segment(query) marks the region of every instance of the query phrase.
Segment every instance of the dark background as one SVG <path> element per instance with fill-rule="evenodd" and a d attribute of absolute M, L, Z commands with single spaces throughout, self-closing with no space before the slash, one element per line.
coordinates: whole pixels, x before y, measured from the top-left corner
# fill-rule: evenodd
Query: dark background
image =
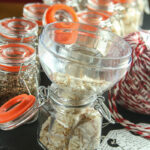
<path fill-rule="evenodd" d="M 38 119 L 36 122 L 29 125 L 25 125 L 13 130 L 9 131 L 1 131 L 0 129 L 0 150 L 42 150 L 37 141 L 37 137 Z M 31 2 L 28 0 L 16 0 L 17 2 L 18 3 L 13 3 L 16 1 L 10 0 L 6 0 L 2 2 L 2 0 L 0 0 L 0 18 L 16 16 L 21 16 L 22 14 L 22 8 L 24 4 L 24 2 Z M 118 108 L 121 114 L 127 119 L 128 119 L 133 122 L 138 123 L 142 122 L 145 123 L 149 123 L 150 125 L 150 116 L 143 115 L 137 114 L 134 113 L 126 110 L 120 106 Z M 119 129 L 123 127 L 118 124 L 114 124 L 116 125 L 109 125 L 105 128 L 103 130 L 103 135 L 106 135 L 109 131 L 115 129 Z M 144 15 L 144 22 L 143 29 L 150 29 L 150 16 L 148 15 Z M 41 85 L 48 85 L 51 83 L 50 82 L 47 78 L 43 72 L 41 75 Z M 37 0 L 32 0 L 32 1 L 36 1 L 37 3 Z"/>

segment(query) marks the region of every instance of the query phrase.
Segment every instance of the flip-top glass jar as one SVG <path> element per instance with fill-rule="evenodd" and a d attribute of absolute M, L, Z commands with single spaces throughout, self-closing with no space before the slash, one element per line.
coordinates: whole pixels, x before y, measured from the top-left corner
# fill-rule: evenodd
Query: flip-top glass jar
<path fill-rule="evenodd" d="M 98 105 L 99 105 L 97 100 L 96 102 L 96 97 L 93 96 L 89 98 L 91 100 L 87 100 L 87 103 L 80 105 L 66 105 L 62 103 L 59 103 L 59 100 L 56 93 L 54 92 L 55 93 L 50 93 L 49 107 L 46 111 L 46 109 L 41 110 L 40 123 L 40 127 L 38 132 L 40 145 L 44 148 L 48 150 L 94 150 L 99 148 L 100 144 L 101 137 L 102 121 L 102 117 L 98 110 L 97 111 L 94 107 Z"/>
<path fill-rule="evenodd" d="M 10 99 L 18 95 L 23 94 L 31 94 L 35 96 L 37 96 L 38 81 L 37 80 L 37 65 L 36 67 L 35 60 L 36 52 L 34 48 L 26 44 L 16 43 L 13 43 L 9 44 L 4 44 L 0 46 L 0 106 L 6 102 Z"/>
<path fill-rule="evenodd" d="M 142 16 L 143 12 L 141 11 L 140 11 L 138 2 L 135 0 L 115 0 L 114 2 L 110 0 L 109 1 L 101 0 L 100 1 L 96 0 L 88 0 L 88 4 L 87 5 L 88 9 L 92 10 L 108 12 L 115 12 L 117 14 L 117 18 L 119 15 L 119 21 L 120 19 L 123 23 L 124 29 L 124 35 L 126 35 L 132 32 L 134 32 L 138 30 L 140 25 L 141 25 Z"/>
<path fill-rule="evenodd" d="M 14 17 L 12 18 L 7 18 L 0 20 L 0 43 L 5 43 L 12 42 L 10 43 L 18 42 L 32 44 L 34 47 L 37 37 L 38 29 L 38 25 L 34 22 L 28 20 L 24 18 L 18 18 Z"/>
<path fill-rule="evenodd" d="M 29 20 L 34 21 L 38 24 L 39 28 L 39 34 L 41 33 L 42 27 L 43 26 L 42 21 L 44 13 L 46 10 L 46 9 L 50 7 L 51 6 L 41 3 L 28 3 L 24 5 L 23 12 L 23 16 Z"/>
<path fill-rule="evenodd" d="M 109 16 L 109 26 L 113 32 L 117 34 L 117 35 L 124 36 L 125 32 L 124 34 L 124 24 L 122 19 L 122 15 L 121 15 L 117 12 L 122 12 L 124 10 L 124 6 L 123 8 L 120 4 L 115 4 L 113 1 L 109 0 L 105 1 L 107 0 L 88 0 L 87 3 L 87 7 L 89 11 L 95 11 L 100 13 L 104 13 L 105 15 Z"/>
<path fill-rule="evenodd" d="M 120 14 L 121 12 L 123 22 L 124 24 L 125 31 L 125 35 L 129 35 L 128 34 L 136 31 L 140 29 L 139 28 L 142 23 L 142 18 L 143 14 L 142 7 L 140 11 L 139 5 L 142 6 L 142 2 L 141 4 L 136 0 L 117 0 L 120 5 L 124 7 L 124 10 L 119 12 Z"/>
<path fill-rule="evenodd" d="M 101 12 L 95 11 L 81 11 L 83 12 L 79 12 L 78 15 L 79 22 L 87 24 L 95 25 L 99 26 L 104 29 L 111 31 L 116 34 L 120 36 L 123 36 L 124 34 L 124 30 L 123 26 L 119 20 L 115 17 L 112 15 Z"/>

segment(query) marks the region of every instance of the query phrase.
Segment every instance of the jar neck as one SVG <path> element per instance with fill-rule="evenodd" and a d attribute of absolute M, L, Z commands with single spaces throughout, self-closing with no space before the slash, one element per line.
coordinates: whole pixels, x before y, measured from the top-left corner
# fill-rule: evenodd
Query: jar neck
<path fill-rule="evenodd" d="M 61 89 L 57 88 L 58 87 L 54 84 L 52 84 L 52 85 L 49 89 L 49 96 L 51 100 L 54 105 L 59 106 L 66 108 L 80 108 L 84 107 L 82 108 L 87 107 L 93 105 L 94 101 L 95 102 L 97 98 L 97 94 L 91 95 L 88 96 L 90 97 L 84 98 L 85 97 L 81 98 L 81 96 L 78 100 L 77 98 L 73 99 L 74 96 L 75 98 L 75 95 L 72 95 L 72 98 L 71 95 L 69 95 L 66 99 L 66 91 L 63 91 L 62 93 Z M 67 98 L 70 96 L 70 99 Z M 75 93 L 78 94 L 80 93 Z M 73 94 L 72 92 L 71 94 Z"/>

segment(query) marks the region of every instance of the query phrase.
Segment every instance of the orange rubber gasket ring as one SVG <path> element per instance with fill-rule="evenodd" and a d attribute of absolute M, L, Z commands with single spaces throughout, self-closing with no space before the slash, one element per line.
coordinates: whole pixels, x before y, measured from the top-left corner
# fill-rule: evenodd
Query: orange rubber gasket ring
<path fill-rule="evenodd" d="M 21 41 L 26 43 L 32 41 L 32 39 L 33 39 L 37 36 L 32 36 L 24 38 L 11 37 L 3 34 L 1 32 L 0 35 L 1 36 L 7 39 L 15 41 Z M 1 23 L 2 25 L 3 26 L 8 29 L 10 28 L 6 25 L 9 25 L 7 24 L 13 21 L 19 21 L 23 20 L 25 22 L 30 23 L 30 25 L 31 25 L 29 29 L 31 29 L 35 27 L 36 25 L 36 24 L 30 21 L 17 18 L 17 19 L 4 20 L 6 21 Z M 20 29 L 20 31 L 23 31 L 23 29 Z"/>
<path fill-rule="evenodd" d="M 0 32 L 0 36 L 1 36 L 6 39 L 19 42 L 22 41 L 23 43 L 27 43 L 30 42 L 35 38 L 37 37 L 35 36 L 33 36 L 25 38 L 21 39 L 23 38 L 19 38 L 7 36 L 1 33 Z"/>
<path fill-rule="evenodd" d="M 55 35 L 55 41 L 62 44 L 71 44 L 75 43 L 75 42 L 77 38 L 77 33 L 79 32 L 75 31 L 71 31 L 67 33 L 62 31 L 64 30 L 60 28 L 72 29 L 76 30 L 78 26 L 73 23 L 65 24 L 67 23 L 59 22 L 61 23 L 57 23 L 56 22 L 55 27 L 59 29 L 57 30 L 56 28 Z M 63 10 L 67 12 L 67 13 L 71 15 L 73 22 L 78 22 L 78 18 L 76 14 L 76 13 L 73 8 L 63 4 L 55 4 L 51 6 L 50 6 L 45 13 L 44 17 L 46 25 L 47 24 L 52 23 L 57 21 L 55 17 L 56 12 L 59 10 Z"/>
<path fill-rule="evenodd" d="M 78 31 L 71 31 L 67 33 L 61 30 L 56 30 L 55 33 L 55 40 L 54 38 L 55 42 L 62 44 L 71 44 L 75 43 L 78 35 Z"/>
<path fill-rule="evenodd" d="M 34 4 L 34 3 L 27 6 L 24 7 L 24 9 L 26 9 L 31 12 L 34 13 L 34 10 L 33 12 L 31 8 L 30 10 L 30 7 L 36 7 L 34 8 L 38 7 L 37 8 L 41 7 L 45 8 L 45 10 L 49 8 L 51 6 L 44 4 L 40 3 Z M 33 20 L 40 26 L 44 25 L 43 24 L 41 19 L 41 21 L 39 20 Z M 38 9 L 38 11 L 43 13 L 44 15 L 44 11 L 39 11 Z M 28 17 L 24 15 L 25 18 L 29 18 Z"/>
<path fill-rule="evenodd" d="M 73 8 L 63 4 L 55 4 L 51 6 L 47 9 L 45 16 L 45 20 L 46 24 L 52 23 L 57 21 L 55 17 L 56 12 L 59 10 L 63 10 L 70 14 L 72 18 L 73 21 L 71 22 L 78 22 L 78 18 L 76 14 L 76 13 Z"/>
<path fill-rule="evenodd" d="M 30 108 L 34 105 L 35 101 L 35 97 L 31 95 L 22 94 L 22 95 L 17 96 L 11 99 L 3 105 L 0 108 L 0 123 L 5 123 L 11 121 L 12 121 L 17 118 L 21 116 L 23 114 Z M 14 107 L 11 109 L 10 109 L 12 107 L 12 106 L 14 106 Z M 18 102 L 20 104 L 17 104 Z M 16 105 L 15 107 L 14 104 L 15 105 L 16 103 Z"/>
<path fill-rule="evenodd" d="M 17 46 L 21 47 L 20 46 L 25 48 L 29 50 L 30 51 L 30 55 L 32 55 L 35 51 L 32 47 L 26 46 L 28 45 L 18 44 L 11 43 L 9 44 L 0 46 L 0 50 L 1 52 L 3 48 L 14 47 L 19 47 Z M 10 72 L 19 72 L 20 70 L 20 66 L 8 66 L 0 64 L 0 69 L 3 70 Z M 29 66 L 22 66 L 22 70 L 20 71 L 24 71 L 26 67 L 27 68 Z"/>
<path fill-rule="evenodd" d="M 75 43 L 78 35 L 78 31 L 79 23 L 77 23 L 69 22 L 68 24 L 64 22 L 59 22 L 61 23 L 57 23 L 53 25 L 57 28 L 55 31 L 55 40 L 57 43 L 64 44 L 71 44 Z M 67 33 L 66 31 L 65 33 L 65 29 L 68 29 Z"/>
<path fill-rule="evenodd" d="M 19 21 L 23 21 L 27 23 L 30 23 L 29 30 L 35 27 L 36 25 L 36 24 L 28 20 L 16 18 L 14 19 L 10 19 L 6 20 L 3 22 L 1 22 L 2 26 L 3 26 L 8 29 L 11 27 L 8 27 L 8 25 L 10 22 Z M 24 29 L 19 29 L 20 31 L 24 31 Z"/>
<path fill-rule="evenodd" d="M 78 14 L 78 17 L 81 17 L 83 21 L 87 22 L 88 21 L 89 22 L 90 20 L 86 18 L 83 17 L 84 15 L 96 14 L 96 15 L 99 15 L 100 17 L 102 17 L 102 21 L 107 20 L 110 17 L 107 15 L 101 12 L 96 12 L 96 11 L 87 11 L 87 12 L 83 12 Z M 97 25 L 97 22 L 93 23 Z M 83 17 L 83 18 L 82 17 Z M 89 20 L 89 21 L 88 20 Z"/>
<path fill-rule="evenodd" d="M 114 0 L 115 3 L 131 3 L 136 0 Z"/>
<path fill-rule="evenodd" d="M 102 0 L 98 0 L 98 2 L 95 1 L 97 0 L 92 0 L 98 4 L 103 4 L 101 5 L 107 6 L 111 3 L 109 2 L 112 2 L 112 0 L 110 1 Z"/>

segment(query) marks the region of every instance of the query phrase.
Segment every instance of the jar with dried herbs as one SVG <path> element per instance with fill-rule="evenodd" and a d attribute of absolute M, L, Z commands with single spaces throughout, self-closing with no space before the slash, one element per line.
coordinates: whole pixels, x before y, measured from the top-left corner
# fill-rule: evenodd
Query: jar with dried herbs
<path fill-rule="evenodd" d="M 36 50 L 32 47 L 26 44 L 16 43 L 11 43 L 9 44 L 5 44 L 0 46 L 0 106 L 10 99 L 18 95 L 23 94 L 31 94 L 35 96 L 37 96 L 38 78 L 37 71 L 37 67 L 35 63 L 36 55 Z"/>
<path fill-rule="evenodd" d="M 95 98 L 91 97 L 90 100 L 86 100 L 90 103 L 86 103 L 82 105 L 64 105 L 60 103 L 59 104 L 59 99 L 55 93 L 51 93 L 50 95 L 49 105 L 49 109 L 45 109 L 41 110 L 40 123 L 41 125 L 39 129 L 39 139 L 40 145 L 48 150 L 91 150 L 98 149 L 100 145 L 101 136 L 102 122 L 102 117 L 98 110 L 95 109 L 96 102 Z"/>

